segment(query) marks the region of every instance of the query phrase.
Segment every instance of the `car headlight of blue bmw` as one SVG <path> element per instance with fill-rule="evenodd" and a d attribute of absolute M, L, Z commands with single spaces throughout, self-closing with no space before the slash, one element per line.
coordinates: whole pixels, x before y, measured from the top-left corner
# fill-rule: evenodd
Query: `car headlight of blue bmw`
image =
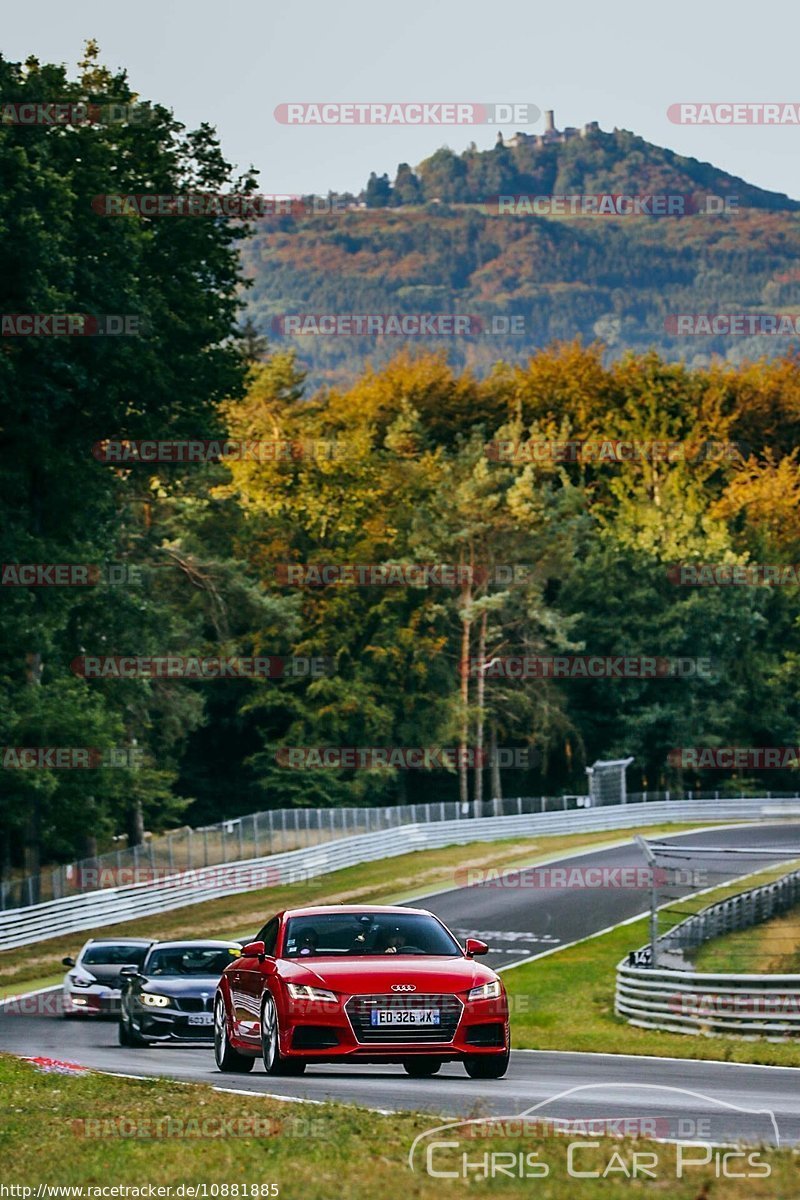
<path fill-rule="evenodd" d="M 144 1005 L 150 1007 L 167 1007 L 170 1003 L 170 998 L 164 995 L 153 993 L 143 993 L 138 996 L 139 1001 Z"/>
<path fill-rule="evenodd" d="M 496 998 L 501 995 L 501 986 L 499 981 L 495 980 L 479 986 L 472 988 L 469 992 L 467 997 L 468 1001 L 482 1000 Z"/>

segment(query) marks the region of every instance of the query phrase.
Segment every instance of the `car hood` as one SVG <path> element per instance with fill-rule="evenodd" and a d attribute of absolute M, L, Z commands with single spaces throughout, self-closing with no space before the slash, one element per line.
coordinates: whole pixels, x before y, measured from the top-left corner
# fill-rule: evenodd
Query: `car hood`
<path fill-rule="evenodd" d="M 282 960 L 279 968 L 282 977 L 291 982 L 329 988 L 336 991 L 360 994 L 391 991 L 392 985 L 405 983 L 414 984 L 417 992 L 460 992 L 498 978 L 491 969 L 466 958 L 408 956 L 381 956 L 361 959 L 352 957 L 346 959 L 324 958 L 312 960 Z"/>
<path fill-rule="evenodd" d="M 219 981 L 219 976 L 211 976 L 163 977 L 155 976 L 149 977 L 141 984 L 141 990 L 169 996 L 188 997 L 207 997 L 213 995 Z"/>

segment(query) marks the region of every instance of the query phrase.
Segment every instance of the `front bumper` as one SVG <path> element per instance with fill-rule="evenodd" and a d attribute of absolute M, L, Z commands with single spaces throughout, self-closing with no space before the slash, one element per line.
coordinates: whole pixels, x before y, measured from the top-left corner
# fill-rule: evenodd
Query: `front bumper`
<path fill-rule="evenodd" d="M 169 1007 L 155 1009 L 136 1004 L 131 1007 L 133 1025 L 136 1031 L 149 1040 L 164 1042 L 173 1042 L 186 1041 L 211 1043 L 213 1039 L 213 1017 L 209 1001 L 209 1007 L 190 1012 L 181 1009 Z"/>
<path fill-rule="evenodd" d="M 417 1055 L 432 1056 L 447 1061 L 458 1061 L 468 1057 L 506 1053 L 509 1046 L 508 1006 L 505 996 L 486 1000 L 468 1001 L 465 994 L 430 995 L 418 994 L 412 998 L 371 994 L 358 996 L 341 997 L 339 1002 L 288 1001 L 280 1027 L 280 1050 L 284 1057 L 301 1057 L 309 1061 L 337 1061 L 343 1059 L 378 1062 L 399 1062 Z M 411 1025 L 375 1026 L 370 1019 L 370 1009 L 435 1009 L 439 1015 L 438 1025 Z"/>
<path fill-rule="evenodd" d="M 87 988 L 65 988 L 62 994 L 63 1013 L 73 1015 L 96 1016 L 118 1016 L 121 1010 L 121 994 L 119 990 L 98 985 Z"/>

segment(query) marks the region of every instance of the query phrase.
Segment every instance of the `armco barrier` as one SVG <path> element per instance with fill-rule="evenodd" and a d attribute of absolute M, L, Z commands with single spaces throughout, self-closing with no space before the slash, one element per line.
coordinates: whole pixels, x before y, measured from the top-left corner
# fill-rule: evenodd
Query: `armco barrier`
<path fill-rule="evenodd" d="M 723 899 L 688 917 L 658 939 L 658 948 L 666 953 L 691 949 L 729 933 L 753 927 L 788 911 L 800 902 L 800 871 L 794 871 L 781 878 Z"/>
<path fill-rule="evenodd" d="M 635 1026 L 682 1033 L 782 1039 L 800 1037 L 800 975 L 701 974 L 687 971 L 629 967 L 626 960 L 617 967 L 615 1011 Z"/>
<path fill-rule="evenodd" d="M 757 797 L 705 801 L 662 801 L 562 812 L 409 824 L 402 828 L 337 839 L 324 845 L 174 874 L 131 885 L 95 891 L 0 913 L 0 951 L 91 928 L 98 928 L 262 887 L 259 876 L 266 875 L 268 884 L 299 882 L 350 866 L 420 850 L 478 841 L 622 829 L 639 826 L 681 822 L 711 822 L 761 819 L 765 802 Z M 781 808 L 781 803 L 771 799 L 771 809 Z M 787 812 L 797 801 L 786 799 Z"/>
<path fill-rule="evenodd" d="M 625 959 L 618 965 L 614 1010 L 634 1025 L 674 1032 L 747 1037 L 787 1038 L 800 1036 L 800 975 L 704 973 L 670 967 L 633 967 Z M 712 904 L 690 916 L 658 939 L 658 954 L 693 948 L 722 935 L 757 925 L 788 910 L 800 901 L 800 872 L 794 871 L 777 880 L 745 891 Z"/>

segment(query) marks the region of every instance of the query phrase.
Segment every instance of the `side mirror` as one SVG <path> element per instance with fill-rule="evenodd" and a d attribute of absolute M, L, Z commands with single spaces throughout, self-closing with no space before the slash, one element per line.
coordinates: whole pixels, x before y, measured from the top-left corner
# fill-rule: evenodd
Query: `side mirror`
<path fill-rule="evenodd" d="M 136 977 L 139 973 L 139 969 L 134 965 L 125 965 L 121 967 L 119 974 L 122 977 Z"/>
<path fill-rule="evenodd" d="M 475 938 L 467 938 L 465 946 L 465 954 L 469 958 L 489 953 L 489 946 L 484 942 Z"/>
<path fill-rule="evenodd" d="M 75 961 L 72 957 L 69 956 L 62 958 L 62 965 L 69 968 L 73 967 L 76 965 Z"/>
<path fill-rule="evenodd" d="M 263 961 L 265 957 L 265 947 L 263 941 L 254 941 L 244 945 L 242 949 L 241 957 L 257 957 L 259 961 Z"/>

